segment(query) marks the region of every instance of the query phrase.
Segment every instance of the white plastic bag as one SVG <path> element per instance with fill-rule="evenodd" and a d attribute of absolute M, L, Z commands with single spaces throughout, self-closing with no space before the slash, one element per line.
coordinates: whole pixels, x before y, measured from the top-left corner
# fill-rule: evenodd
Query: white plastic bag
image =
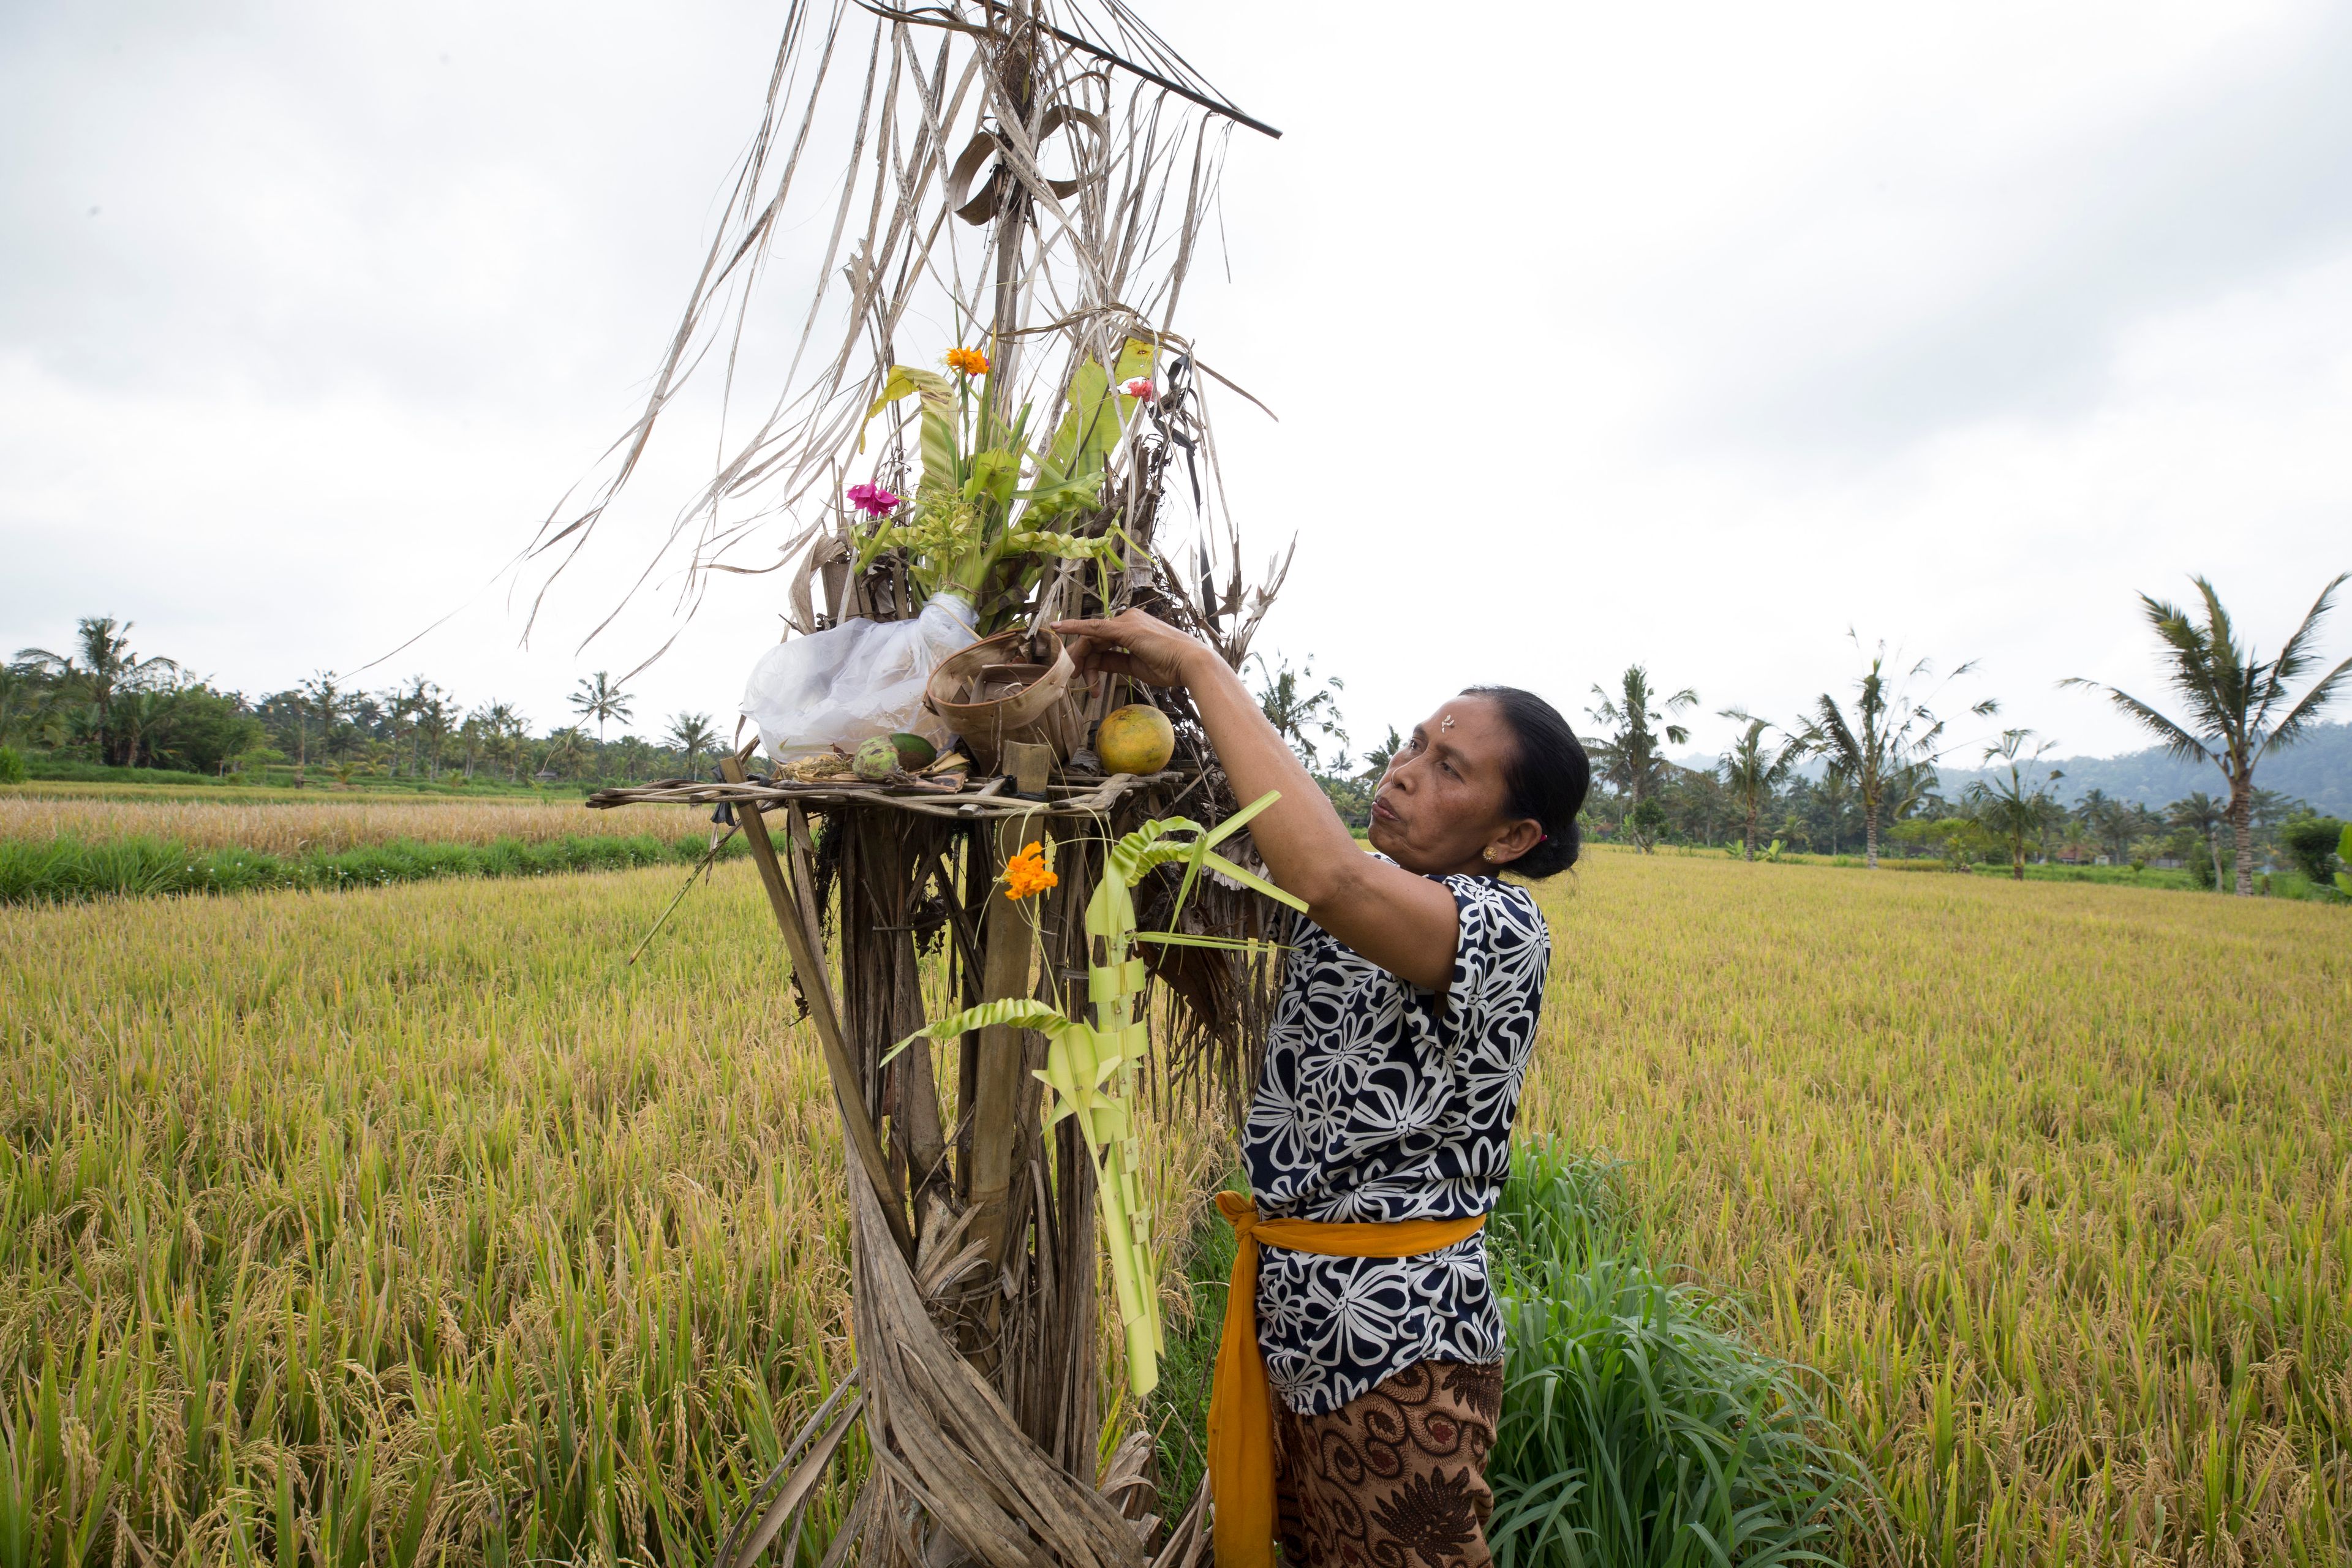
<path fill-rule="evenodd" d="M 857 619 L 770 647 L 751 670 L 740 708 L 759 730 L 764 747 L 779 763 L 826 752 L 836 743 L 848 750 L 868 736 L 897 732 L 915 732 L 944 749 L 952 734 L 922 703 L 927 681 L 938 663 L 977 640 L 975 610 L 957 594 L 945 592 L 932 595 L 914 620 L 888 622 Z"/>

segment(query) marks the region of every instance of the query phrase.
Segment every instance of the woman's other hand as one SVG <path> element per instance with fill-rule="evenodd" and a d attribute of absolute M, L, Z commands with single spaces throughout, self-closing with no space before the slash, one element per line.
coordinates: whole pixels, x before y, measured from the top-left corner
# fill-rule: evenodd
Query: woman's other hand
<path fill-rule="evenodd" d="M 1125 676 L 1156 687 L 1185 686 L 1195 659 L 1214 655 L 1195 638 L 1140 610 L 1129 608 L 1113 619 L 1065 620 L 1054 624 L 1053 630 L 1068 640 L 1068 649 L 1079 673 Z"/>

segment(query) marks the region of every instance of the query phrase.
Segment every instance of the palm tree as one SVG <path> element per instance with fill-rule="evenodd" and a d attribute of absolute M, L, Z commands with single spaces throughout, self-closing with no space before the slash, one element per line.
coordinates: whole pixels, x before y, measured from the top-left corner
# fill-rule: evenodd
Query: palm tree
<path fill-rule="evenodd" d="M 680 712 L 674 717 L 664 739 L 665 743 L 684 753 L 688 777 L 698 776 L 697 770 L 698 756 L 715 748 L 718 740 L 709 713 Z"/>
<path fill-rule="evenodd" d="M 1826 766 L 1817 792 L 1824 809 L 1830 830 L 1830 853 L 1833 858 L 1839 853 L 1840 835 L 1844 816 L 1850 808 L 1853 787 L 1852 779 L 1832 763 Z"/>
<path fill-rule="evenodd" d="M 0 744 L 6 744 L 22 735 L 40 745 L 54 745 L 63 733 L 63 716 L 55 689 L 42 679 L 39 666 L 28 659 L 0 665 Z"/>
<path fill-rule="evenodd" d="M 2340 574 L 2326 586 L 2274 659 L 2265 662 L 2237 642 L 2234 628 L 2211 584 L 2201 575 L 2192 579 L 2205 604 L 2202 626 L 2176 605 L 2141 594 L 2143 610 L 2167 651 L 2167 679 L 2187 706 L 2187 722 L 2177 721 L 2149 704 L 2116 688 L 2082 678 L 2069 678 L 2061 686 L 2088 686 L 2105 691 L 2116 706 L 2157 735 L 2168 753 L 2184 761 L 2210 760 L 2230 782 L 2229 816 L 2235 842 L 2236 893 L 2250 897 L 2253 890 L 2254 769 L 2261 759 L 2302 739 L 2352 667 L 2349 658 L 2321 677 L 2292 706 L 2286 706 L 2287 687 L 2316 661 L 2313 644 L 2336 591 L 2352 574 Z"/>
<path fill-rule="evenodd" d="M 520 741 L 528 727 L 528 721 L 512 704 L 493 700 L 478 710 L 485 739 L 485 753 L 491 757 L 507 759 L 509 768 L 509 783 L 519 779 L 521 750 Z"/>
<path fill-rule="evenodd" d="M 1769 755 L 1762 738 L 1772 726 L 1738 709 L 1724 710 L 1719 716 L 1746 721 L 1747 730 L 1720 761 L 1719 771 L 1743 819 L 1744 859 L 1754 861 L 1759 817 L 1775 790 L 1785 781 L 1802 753 L 1792 741 Z"/>
<path fill-rule="evenodd" d="M 1645 666 L 1629 665 L 1621 678 L 1621 691 L 1614 697 L 1596 683 L 1591 689 L 1600 702 L 1587 710 L 1595 722 L 1615 731 L 1595 747 L 1595 759 L 1601 765 L 1601 777 L 1626 797 L 1624 816 L 1635 845 L 1646 854 L 1654 847 L 1653 818 L 1643 816 L 1641 805 L 1663 784 L 1667 766 L 1663 756 L 1663 744 L 1687 745 L 1688 729 L 1671 721 L 1673 715 L 1698 704 L 1697 693 L 1687 688 L 1658 700 L 1653 693 Z"/>
<path fill-rule="evenodd" d="M 1892 792 L 1897 798 L 1918 794 L 1919 769 L 1934 764 L 1946 723 L 1909 692 L 1912 682 L 1932 676 L 1930 662 L 1923 658 L 1890 685 L 1885 668 L 1887 652 L 1883 641 L 1856 683 L 1857 692 L 1851 716 L 1827 692 L 1819 697 L 1814 718 L 1797 738 L 1807 752 L 1822 756 L 1832 772 L 1843 773 L 1859 799 L 1864 817 L 1867 867 L 1877 868 L 1881 806 Z M 1988 699 L 1969 710 L 1979 716 L 1998 712 L 1998 702 Z M 1956 668 L 1936 689 L 1974 668 L 1970 661 Z"/>
<path fill-rule="evenodd" d="M 574 774 L 588 758 L 584 733 L 577 724 L 559 731 L 551 735 L 541 772 L 559 775 Z"/>
<path fill-rule="evenodd" d="M 320 671 L 300 684 L 295 703 L 298 729 L 298 758 L 295 785 L 301 788 L 306 783 L 308 720 L 314 714 L 320 720 L 322 754 L 327 751 L 335 719 L 349 706 L 350 698 L 336 686 L 331 672 Z"/>
<path fill-rule="evenodd" d="M 1384 775 L 1396 752 L 1402 748 L 1403 742 L 1394 726 L 1391 724 L 1388 728 L 1385 741 L 1368 751 L 1363 760 L 1363 766 L 1357 776 L 1364 782 L 1375 784 Z"/>
<path fill-rule="evenodd" d="M 437 779 L 443 749 L 456 709 L 446 691 L 428 683 L 416 707 L 417 744 L 413 754 L 422 758 L 426 776 Z"/>
<path fill-rule="evenodd" d="M 2006 730 L 1999 742 L 1985 748 L 1983 762 L 1990 763 L 1998 760 L 2007 763 L 2007 780 L 1976 781 L 1968 786 L 1967 799 L 1987 828 L 2009 843 L 2014 879 L 2023 880 L 2027 842 L 2039 844 L 2043 835 L 2063 816 L 2063 808 L 2049 791 L 2048 784 L 2063 776 L 2062 770 L 2051 769 L 2038 781 L 2029 782 L 2025 770 L 2043 756 L 2054 742 L 2043 741 L 2028 752 L 2025 746 L 2035 735 L 2031 729 Z"/>
<path fill-rule="evenodd" d="M 1257 693 L 1262 711 L 1269 722 L 1293 747 L 1311 772 L 1319 766 L 1318 738 L 1338 740 L 1342 767 L 1349 741 L 1338 706 L 1337 693 L 1345 689 L 1340 678 L 1330 678 L 1319 687 L 1315 685 L 1311 656 L 1299 671 L 1293 672 L 1285 658 L 1270 667 L 1260 654 L 1255 657 L 1267 682 Z"/>
<path fill-rule="evenodd" d="M 570 700 L 570 705 L 586 720 L 593 718 L 598 724 L 598 745 L 604 745 L 605 722 L 609 720 L 629 721 L 632 710 L 632 699 L 611 682 L 607 672 L 599 670 L 590 678 L 582 679 Z"/>
<path fill-rule="evenodd" d="M 77 653 L 65 657 L 36 647 L 20 649 L 17 658 L 52 679 L 62 692 L 89 704 L 91 727 L 98 741 L 101 762 L 127 766 L 125 747 L 116 731 L 114 709 L 117 696 L 168 684 L 179 673 L 175 661 L 159 656 L 142 659 L 129 648 L 129 635 L 134 624 L 106 617 L 81 617 L 77 624 Z"/>
<path fill-rule="evenodd" d="M 2168 806 L 2165 816 L 2168 825 L 2197 833 L 2205 843 L 2214 871 L 2214 888 L 2217 892 L 2226 892 L 2220 872 L 2222 864 L 2218 850 L 2219 829 L 2228 819 L 2227 803 L 2216 800 L 2206 792 L 2195 792 Z"/>

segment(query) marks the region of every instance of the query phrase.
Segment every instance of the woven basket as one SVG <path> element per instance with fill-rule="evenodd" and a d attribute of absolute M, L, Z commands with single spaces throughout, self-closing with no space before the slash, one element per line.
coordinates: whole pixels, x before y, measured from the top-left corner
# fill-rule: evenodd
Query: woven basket
<path fill-rule="evenodd" d="M 1033 645 L 1026 633 L 1017 628 L 980 641 L 954 654 L 936 668 L 926 688 L 925 705 L 966 742 L 980 773 L 996 773 L 1005 742 L 1048 744 L 1063 763 L 1084 742 L 1084 719 L 1073 689 L 1076 668 L 1059 637 L 1049 631 L 1039 632 Z M 1045 663 L 1029 662 L 1026 656 L 1042 648 L 1049 656 Z"/>

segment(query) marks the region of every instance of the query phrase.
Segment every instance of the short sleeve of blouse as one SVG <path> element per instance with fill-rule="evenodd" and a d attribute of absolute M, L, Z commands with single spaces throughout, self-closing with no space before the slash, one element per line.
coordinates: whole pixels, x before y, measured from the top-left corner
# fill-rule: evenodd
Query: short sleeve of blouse
<path fill-rule="evenodd" d="M 1448 994 L 1457 1006 L 1470 1003 L 1482 994 L 1494 964 L 1490 948 L 1497 924 L 1492 918 L 1486 897 L 1497 886 L 1485 878 L 1456 874 L 1444 879 L 1457 907 L 1458 936 Z"/>
<path fill-rule="evenodd" d="M 1444 879 L 1456 903 L 1458 925 L 1457 947 L 1447 994 L 1447 1010 L 1454 1023 L 1476 1025 L 1481 1006 L 1491 999 L 1492 989 L 1498 981 L 1508 988 L 1539 982 L 1549 958 L 1548 931 L 1527 890 L 1483 876 L 1457 875 Z"/>

